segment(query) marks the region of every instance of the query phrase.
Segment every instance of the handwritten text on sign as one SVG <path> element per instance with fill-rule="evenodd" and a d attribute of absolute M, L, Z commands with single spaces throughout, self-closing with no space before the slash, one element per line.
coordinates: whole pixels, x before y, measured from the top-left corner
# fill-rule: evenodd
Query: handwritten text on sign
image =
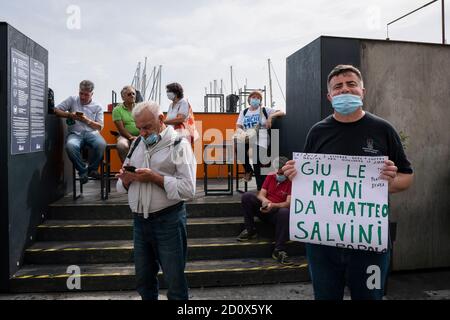
<path fill-rule="evenodd" d="M 298 173 L 293 182 L 290 212 L 290 240 L 354 249 L 381 252 L 386 252 L 388 244 L 388 182 L 379 178 L 382 168 L 387 157 L 368 157 L 294 153 Z"/>

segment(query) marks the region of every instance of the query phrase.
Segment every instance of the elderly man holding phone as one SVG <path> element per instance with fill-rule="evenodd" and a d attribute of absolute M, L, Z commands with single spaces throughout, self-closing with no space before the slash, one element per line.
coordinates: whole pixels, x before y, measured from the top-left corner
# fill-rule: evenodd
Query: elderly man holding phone
<path fill-rule="evenodd" d="M 98 168 L 106 147 L 106 142 L 100 134 L 103 124 L 103 108 L 97 103 L 92 100 L 94 87 L 93 81 L 85 80 L 80 83 L 79 90 L 79 96 L 71 96 L 59 104 L 55 109 L 55 114 L 59 117 L 67 119 L 68 129 L 69 133 L 66 142 L 66 150 L 79 175 L 81 184 L 88 182 L 89 177 L 99 179 Z M 90 147 L 93 153 L 91 156 L 87 169 L 82 157 L 82 150 L 84 146 Z"/>
<path fill-rule="evenodd" d="M 157 104 L 153 102 L 144 102 L 137 105 L 132 111 L 140 136 L 133 142 L 123 167 L 118 175 L 117 191 L 122 192 L 127 192 L 130 209 L 133 213 L 134 223 L 134 252 L 137 290 L 143 300 L 158 300 L 158 273 L 161 267 L 168 289 L 167 296 L 169 300 L 188 300 L 188 286 L 184 272 L 187 254 L 186 208 L 185 201 L 194 197 L 196 188 L 196 161 L 190 143 L 186 138 L 180 137 L 172 126 L 166 126 L 164 122 L 164 116 Z"/>

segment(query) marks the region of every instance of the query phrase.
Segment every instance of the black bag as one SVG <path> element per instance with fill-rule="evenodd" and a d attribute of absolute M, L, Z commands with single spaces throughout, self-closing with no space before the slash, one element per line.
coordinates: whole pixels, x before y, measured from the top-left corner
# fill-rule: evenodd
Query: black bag
<path fill-rule="evenodd" d="M 54 98 L 54 91 L 50 88 L 48 88 L 48 114 L 54 114 L 55 103 Z"/>

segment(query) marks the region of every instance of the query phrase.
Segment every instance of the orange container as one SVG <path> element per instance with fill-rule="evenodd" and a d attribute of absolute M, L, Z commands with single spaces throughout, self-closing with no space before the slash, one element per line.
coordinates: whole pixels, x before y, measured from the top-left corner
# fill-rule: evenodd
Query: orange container
<path fill-rule="evenodd" d="M 198 164 L 197 169 L 197 178 L 203 179 L 204 175 L 203 152 L 205 144 L 223 144 L 225 141 L 230 140 L 236 126 L 238 114 L 214 113 L 195 113 L 194 115 L 196 123 L 196 127 L 200 135 L 200 139 L 195 142 L 194 147 Z M 104 126 L 101 133 L 105 140 L 109 144 L 116 144 L 116 137 L 111 134 L 110 131 L 118 131 L 112 119 L 112 112 L 104 112 Z M 208 178 L 214 178 L 225 177 L 226 171 L 226 167 L 211 165 L 208 169 Z M 116 149 L 111 151 L 111 152 L 111 172 L 118 172 L 122 165 Z M 209 159 L 216 159 L 221 157 L 221 153 L 212 151 L 207 153 Z"/>

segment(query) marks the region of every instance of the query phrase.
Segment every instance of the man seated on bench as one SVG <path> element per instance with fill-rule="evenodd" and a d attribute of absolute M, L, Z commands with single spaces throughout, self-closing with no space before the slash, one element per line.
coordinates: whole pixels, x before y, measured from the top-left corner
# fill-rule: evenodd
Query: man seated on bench
<path fill-rule="evenodd" d="M 104 151 L 106 147 L 106 143 L 100 133 L 103 126 L 103 110 L 102 106 L 92 100 L 94 87 L 94 83 L 88 80 L 83 80 L 79 86 L 79 95 L 70 97 L 63 101 L 54 109 L 57 116 L 62 118 L 66 118 L 69 133 L 66 142 L 66 150 L 69 157 L 78 172 L 81 184 L 87 183 L 90 177 L 95 179 L 99 179 L 98 167 L 104 155 Z M 87 169 L 82 157 L 82 150 L 85 146 L 90 147 L 93 152 L 90 158 L 90 162 Z"/>
<path fill-rule="evenodd" d="M 282 264 L 289 265 L 291 263 L 286 252 L 286 243 L 289 239 L 289 222 L 291 194 L 291 189 L 292 183 L 284 175 L 281 169 L 289 160 L 285 157 L 280 157 L 277 167 L 278 171 L 276 173 L 268 175 L 265 180 L 261 190 L 258 195 L 248 192 L 243 195 L 241 201 L 245 224 L 245 228 L 237 238 L 237 240 L 242 242 L 252 240 L 257 238 L 257 234 L 254 219 L 255 215 L 263 221 L 275 225 L 275 247 L 272 256 L 272 258 L 278 261 Z"/>

